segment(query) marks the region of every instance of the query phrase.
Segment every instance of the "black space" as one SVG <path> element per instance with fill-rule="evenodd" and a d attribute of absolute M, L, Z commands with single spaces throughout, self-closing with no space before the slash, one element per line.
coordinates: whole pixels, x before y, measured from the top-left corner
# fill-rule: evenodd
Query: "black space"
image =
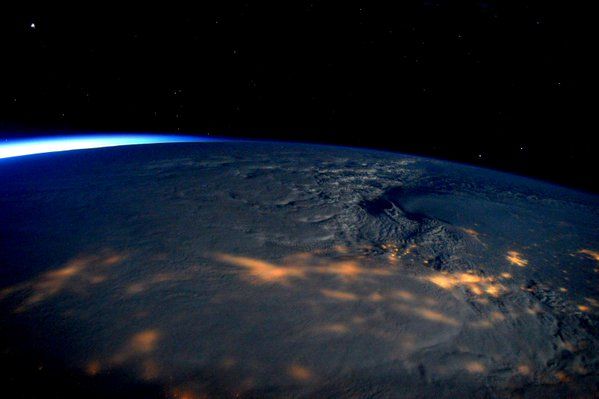
<path fill-rule="evenodd" d="M 260 2 L 201 1 L 191 8 L 169 2 L 156 7 L 146 3 L 135 10 L 85 4 L 65 11 L 52 8 L 3 12 L 0 17 L 2 72 L 0 79 L 0 137 L 87 132 L 171 132 L 333 143 L 381 148 L 456 160 L 538 177 L 585 190 L 599 191 L 594 146 L 589 142 L 597 128 L 591 115 L 594 109 L 587 93 L 592 69 L 589 57 L 594 47 L 584 43 L 590 36 L 584 15 L 588 6 L 578 1 L 388 1 L 310 1 Z"/>

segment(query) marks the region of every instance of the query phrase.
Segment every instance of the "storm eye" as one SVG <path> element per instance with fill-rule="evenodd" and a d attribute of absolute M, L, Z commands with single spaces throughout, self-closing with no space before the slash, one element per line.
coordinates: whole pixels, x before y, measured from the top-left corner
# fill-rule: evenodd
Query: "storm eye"
<path fill-rule="evenodd" d="M 174 135 L 115 135 L 98 135 L 76 136 L 69 136 L 46 138 L 35 138 L 8 140 L 0 143 L 0 158 L 8 158 L 35 154 L 76 150 L 131 145 L 186 142 L 206 142 L 215 140 L 201 137 Z"/>

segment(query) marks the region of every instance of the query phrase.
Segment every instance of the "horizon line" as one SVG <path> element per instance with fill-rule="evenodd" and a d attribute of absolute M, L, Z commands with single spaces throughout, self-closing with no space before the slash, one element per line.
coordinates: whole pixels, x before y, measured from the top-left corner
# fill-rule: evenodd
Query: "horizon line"
<path fill-rule="evenodd" d="M 210 142 L 225 141 L 225 139 L 202 136 L 190 135 L 160 134 L 104 133 L 97 134 L 82 135 L 68 135 L 45 137 L 31 137 L 25 138 L 5 139 L 0 141 L 0 159 L 2 159 L 48 153 L 80 150 L 121 146 L 150 144 L 173 143 L 200 142 Z"/>

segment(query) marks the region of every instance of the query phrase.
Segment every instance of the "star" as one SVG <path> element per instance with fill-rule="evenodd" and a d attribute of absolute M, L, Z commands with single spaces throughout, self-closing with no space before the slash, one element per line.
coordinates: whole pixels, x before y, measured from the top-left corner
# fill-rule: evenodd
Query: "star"
<path fill-rule="evenodd" d="M 36 24 L 35 23 L 31 23 L 30 26 L 31 29 L 36 29 Z"/>

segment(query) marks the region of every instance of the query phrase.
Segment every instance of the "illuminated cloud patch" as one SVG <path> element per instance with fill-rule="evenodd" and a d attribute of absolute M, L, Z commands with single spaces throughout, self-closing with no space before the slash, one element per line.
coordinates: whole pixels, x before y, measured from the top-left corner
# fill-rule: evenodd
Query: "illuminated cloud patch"
<path fill-rule="evenodd" d="M 174 135 L 150 135 L 132 134 L 124 135 L 115 134 L 111 135 L 62 136 L 58 137 L 15 139 L 0 141 L 0 158 L 8 158 L 36 154 L 66 151 L 98 148 L 131 145 L 166 143 L 199 142 L 210 142 L 218 140 L 201 137 Z"/>

